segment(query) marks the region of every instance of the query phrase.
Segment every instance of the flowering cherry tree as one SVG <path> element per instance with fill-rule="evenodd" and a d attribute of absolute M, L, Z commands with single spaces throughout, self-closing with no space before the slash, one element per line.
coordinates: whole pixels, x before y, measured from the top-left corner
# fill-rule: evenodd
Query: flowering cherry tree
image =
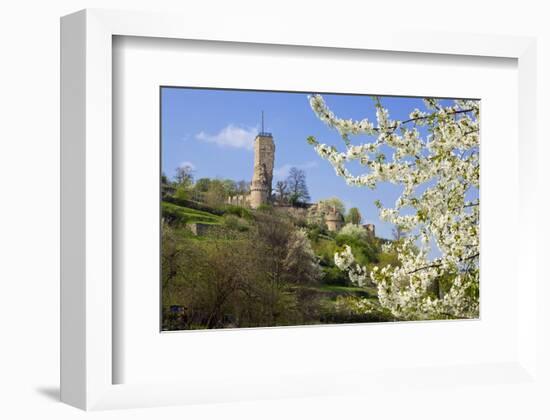
<path fill-rule="evenodd" d="M 377 287 L 379 304 L 401 319 L 473 318 L 479 315 L 479 102 L 472 100 L 456 100 L 450 105 L 443 105 L 441 101 L 431 98 L 424 99 L 425 109 L 413 109 L 406 121 L 392 120 L 388 110 L 382 106 L 381 100 L 375 97 L 376 121 L 343 119 L 334 115 L 320 95 L 311 95 L 309 99 L 312 110 L 329 127 L 338 131 L 344 141 L 341 149 L 322 143 L 313 137 L 307 138 L 318 154 L 331 163 L 337 175 L 345 179 L 349 185 L 375 189 L 379 182 L 388 182 L 402 186 L 402 191 L 393 207 L 386 208 L 377 200 L 381 219 L 393 224 L 406 233 L 403 238 L 384 244 L 385 250 L 397 254 L 399 264 L 369 269 L 356 263 L 350 246 L 334 255 L 335 265 L 347 272 L 351 281 L 360 286 L 366 285 L 370 279 Z M 349 167 L 351 161 L 359 161 L 365 173 L 353 174 Z M 361 135 L 367 138 L 363 143 L 354 144 L 352 137 Z"/>

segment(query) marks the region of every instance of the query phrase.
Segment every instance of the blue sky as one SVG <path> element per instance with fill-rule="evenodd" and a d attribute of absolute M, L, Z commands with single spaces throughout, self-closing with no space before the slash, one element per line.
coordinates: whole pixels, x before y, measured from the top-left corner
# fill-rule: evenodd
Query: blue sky
<path fill-rule="evenodd" d="M 163 88 L 161 92 L 162 110 L 161 120 L 162 132 L 162 171 L 171 178 L 179 165 L 188 164 L 194 168 L 195 179 L 206 177 L 238 180 L 251 180 L 253 168 L 253 139 L 261 127 L 261 110 L 265 115 L 265 130 L 273 134 L 276 147 L 274 181 L 285 178 L 290 167 L 295 166 L 305 171 L 312 201 L 333 197 L 341 198 L 347 208 L 358 207 L 363 217 L 363 223 L 372 223 L 376 225 L 377 236 L 391 238 L 392 226 L 379 220 L 374 202 L 377 198 L 386 206 L 391 208 L 402 190 L 397 186 L 388 184 L 380 185 L 376 190 L 348 186 L 343 179 L 337 176 L 329 163 L 318 156 L 311 145 L 307 144 L 306 138 L 312 134 L 321 142 L 334 145 L 341 149 L 343 144 L 337 132 L 329 128 L 316 117 L 310 107 L 305 93 L 223 90 L 187 88 Z M 322 94 L 326 102 L 336 115 L 343 118 L 361 119 L 367 117 L 375 122 L 375 109 L 370 96 Z M 414 108 L 425 109 L 421 98 L 391 97 L 382 97 L 382 105 L 389 109 L 391 118 L 405 120 Z M 365 136 L 351 139 L 356 145 L 366 140 Z"/>

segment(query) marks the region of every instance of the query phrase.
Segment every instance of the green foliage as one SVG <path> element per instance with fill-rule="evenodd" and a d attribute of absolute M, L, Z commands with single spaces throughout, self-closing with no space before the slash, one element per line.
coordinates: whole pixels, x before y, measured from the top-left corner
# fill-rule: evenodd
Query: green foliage
<path fill-rule="evenodd" d="M 199 192 L 203 192 L 203 193 L 208 191 L 210 186 L 210 182 L 211 182 L 210 178 L 201 178 L 196 181 L 196 182 L 194 186 L 195 191 Z"/>
<path fill-rule="evenodd" d="M 313 242 L 313 248 L 316 254 L 320 260 L 321 266 L 334 266 L 334 254 L 338 249 L 337 244 L 332 240 L 322 239 Z"/>
<path fill-rule="evenodd" d="M 323 273 L 322 282 L 328 285 L 337 285 L 342 286 L 351 285 L 347 274 L 335 266 L 324 266 L 322 269 Z"/>
<path fill-rule="evenodd" d="M 394 321 L 395 317 L 388 310 L 381 307 L 376 299 L 367 299 L 360 297 L 347 295 L 349 296 L 339 296 L 336 300 L 333 311 L 329 314 L 331 322 L 346 323 L 371 322 L 385 322 Z"/>
<path fill-rule="evenodd" d="M 333 208 L 334 208 L 342 215 L 346 214 L 345 213 L 345 207 L 344 203 L 338 198 L 337 197 L 333 197 L 326 199 L 318 201 L 318 205 L 319 209 L 322 214 L 326 214 Z"/>
<path fill-rule="evenodd" d="M 347 215 L 345 219 L 347 223 L 352 223 L 350 224 L 358 225 L 361 223 L 362 217 L 361 213 L 357 207 L 354 207 L 350 208 Z"/>
<path fill-rule="evenodd" d="M 348 223 L 341 228 L 337 235 L 338 236 L 349 236 L 354 238 L 357 240 L 366 241 L 369 239 L 369 235 L 365 228 L 356 224 Z"/>
<path fill-rule="evenodd" d="M 306 235 L 296 230 L 284 219 L 269 213 L 259 213 L 251 222 L 231 214 L 224 215 L 220 229 L 240 229 L 246 224 L 251 224 L 243 235 L 228 240 L 226 236 L 213 234 L 201 239 L 178 234 L 178 226 L 163 225 L 163 329 L 180 329 L 291 325 L 318 322 L 317 297 L 306 298 L 301 285 L 317 281 L 321 274 L 316 271 L 316 259 L 310 247 Z M 184 308 L 177 313 L 171 312 L 171 307 Z M 174 209 L 173 204 L 166 207 Z"/>
<path fill-rule="evenodd" d="M 347 244 L 351 246 L 359 262 L 368 266 L 397 263 L 395 256 L 380 252 L 380 240 L 368 236 L 363 228 L 354 225 L 337 233 L 327 231 L 324 224 L 307 224 L 306 220 L 268 205 L 255 210 L 220 202 L 207 204 L 175 196 L 166 196 L 161 205 L 163 223 L 162 246 L 163 326 L 166 330 L 182 329 L 271 326 L 276 325 L 297 325 L 340 322 L 388 321 L 387 314 L 351 312 L 343 306 L 341 297 L 375 299 L 377 290 L 351 285 L 347 275 L 334 265 L 334 253 Z M 197 180 L 194 188 L 206 189 L 205 193 L 226 188 L 230 184 L 210 179 Z M 191 222 L 212 225 L 197 237 L 184 226 Z"/>
<path fill-rule="evenodd" d="M 350 284 L 347 274 L 339 269 L 334 264 L 334 254 L 339 248 L 335 241 L 322 238 L 321 239 L 317 233 L 317 229 L 312 234 L 318 236 L 316 240 L 312 241 L 312 246 L 322 268 L 322 275 L 321 282 L 324 284 L 345 286 Z M 310 230 L 310 236 L 312 233 Z"/>
<path fill-rule="evenodd" d="M 372 298 L 376 297 L 376 290 L 373 288 L 370 289 L 365 287 L 353 286 L 348 286 L 332 285 L 324 284 L 318 288 L 325 292 L 333 294 L 332 298 L 336 299 L 340 296 L 355 296 L 361 298 Z"/>
<path fill-rule="evenodd" d="M 251 211 L 248 209 L 240 206 L 232 205 L 228 205 L 230 204 L 223 206 L 222 210 L 224 214 L 230 214 L 244 219 L 251 220 L 253 219 L 253 215 Z"/>
<path fill-rule="evenodd" d="M 230 179 L 206 178 L 200 178 L 195 183 L 193 187 L 191 196 L 196 200 L 213 207 L 217 207 L 222 205 L 226 202 L 227 198 L 234 195 L 247 193 L 248 189 L 248 183 L 245 181 L 236 182 Z"/>
<path fill-rule="evenodd" d="M 219 216 L 203 211 L 180 206 L 175 204 L 163 201 L 161 203 L 162 217 L 170 223 L 177 224 L 199 223 L 210 224 L 217 224 L 221 221 Z"/>
<path fill-rule="evenodd" d="M 272 213 L 273 212 L 273 208 L 271 205 L 267 204 L 262 204 L 256 209 L 260 212 L 268 213 Z"/>
<path fill-rule="evenodd" d="M 361 265 L 367 265 L 371 263 L 378 263 L 378 255 L 380 251 L 375 239 L 365 239 L 352 235 L 348 235 L 339 233 L 336 238 L 336 243 L 341 251 L 345 245 L 349 245 L 351 248 L 357 262 Z"/>
<path fill-rule="evenodd" d="M 231 214 L 227 214 L 223 216 L 223 225 L 228 228 L 234 230 L 241 232 L 244 232 L 249 230 L 249 224 L 244 220 L 239 217 Z"/>
<path fill-rule="evenodd" d="M 388 265 L 396 266 L 400 266 L 399 261 L 396 254 L 394 253 L 390 253 L 380 252 L 377 257 L 378 260 L 377 265 L 382 268 Z"/>
<path fill-rule="evenodd" d="M 313 242 L 316 242 L 323 238 L 325 238 L 328 232 L 325 225 L 317 224 L 310 224 L 312 225 L 307 225 L 307 230 L 309 239 Z"/>
<path fill-rule="evenodd" d="M 216 207 L 224 204 L 229 196 L 228 185 L 222 180 L 214 179 L 210 181 L 208 190 L 204 194 L 204 202 L 208 205 L 212 207 Z"/>
<path fill-rule="evenodd" d="M 216 208 L 208 206 L 202 203 L 192 200 L 184 199 L 180 199 L 176 197 L 172 196 L 167 196 L 163 198 L 163 201 L 177 205 L 181 207 L 187 207 L 193 209 L 202 211 L 207 213 L 211 213 L 217 215 L 223 215 L 224 211 L 220 208 Z"/>
<path fill-rule="evenodd" d="M 175 192 L 174 197 L 179 200 L 187 200 L 190 198 L 191 194 L 191 190 L 186 186 L 180 184 L 176 187 L 176 191 Z"/>

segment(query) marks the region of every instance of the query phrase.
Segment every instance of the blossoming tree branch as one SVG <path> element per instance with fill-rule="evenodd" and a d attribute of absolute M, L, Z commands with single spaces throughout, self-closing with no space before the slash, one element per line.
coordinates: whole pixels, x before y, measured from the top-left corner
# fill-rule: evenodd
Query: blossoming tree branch
<path fill-rule="evenodd" d="M 342 119 L 333 114 L 321 95 L 311 95 L 309 99 L 311 107 L 320 120 L 339 133 L 343 141 L 341 149 L 322 143 L 313 137 L 307 138 L 318 154 L 333 166 L 337 175 L 345 179 L 349 185 L 374 189 L 380 182 L 389 182 L 403 187 L 393 207 L 385 208 L 380 201 L 376 202 L 382 220 L 392 223 L 405 233 L 404 237 L 384 244 L 386 251 L 396 253 L 399 264 L 370 268 L 356 263 L 350 245 L 334 255 L 335 265 L 347 272 L 351 281 L 361 287 L 372 281 L 377 288 L 379 304 L 400 319 L 474 318 L 479 315 L 479 195 L 471 193 L 479 191 L 479 102 L 472 100 L 456 100 L 449 107 L 432 98 L 424 98 L 425 110 L 414 109 L 405 121 L 393 120 L 379 98 L 375 97 L 376 121 Z M 357 160 L 365 170 L 362 174 L 352 174 L 348 164 Z M 364 143 L 354 145 L 354 135 L 366 138 Z M 365 302 L 365 312 L 373 307 Z M 438 252 L 430 252 L 435 246 Z"/>

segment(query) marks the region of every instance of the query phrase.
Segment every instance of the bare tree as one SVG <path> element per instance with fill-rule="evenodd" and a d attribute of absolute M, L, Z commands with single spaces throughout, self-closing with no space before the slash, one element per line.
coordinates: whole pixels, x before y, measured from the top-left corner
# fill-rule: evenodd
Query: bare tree
<path fill-rule="evenodd" d="M 286 182 L 282 181 L 278 181 L 276 184 L 275 189 L 275 196 L 280 205 L 286 202 L 288 198 L 288 188 Z"/>
<path fill-rule="evenodd" d="M 193 182 L 194 178 L 193 171 L 193 167 L 189 165 L 185 165 L 177 167 L 176 172 L 175 179 L 176 183 L 183 187 L 187 188 L 191 186 Z"/>
<path fill-rule="evenodd" d="M 292 167 L 289 172 L 286 182 L 289 193 L 289 199 L 292 204 L 303 202 L 301 203 L 308 202 L 310 198 L 306 182 L 306 176 L 304 171 L 299 169 L 295 167 Z"/>

